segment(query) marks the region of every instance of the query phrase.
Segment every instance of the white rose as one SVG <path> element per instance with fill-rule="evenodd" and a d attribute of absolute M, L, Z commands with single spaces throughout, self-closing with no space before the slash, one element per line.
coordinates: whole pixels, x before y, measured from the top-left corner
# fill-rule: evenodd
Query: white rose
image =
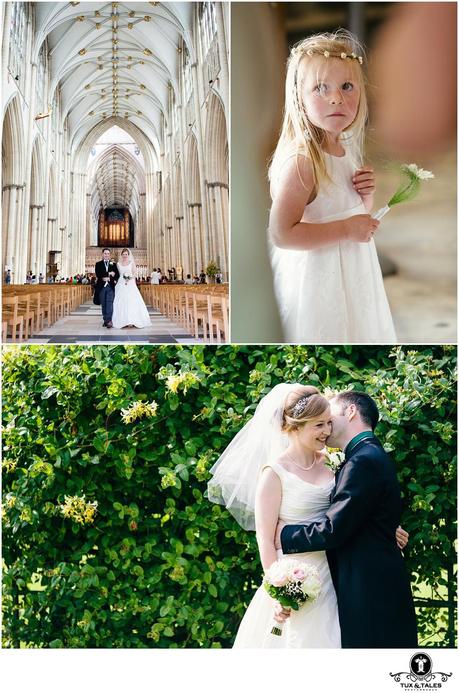
<path fill-rule="evenodd" d="M 319 595 L 321 590 L 321 582 L 319 577 L 317 573 L 313 573 L 308 575 L 305 580 L 302 584 L 301 588 L 303 593 L 308 596 L 312 599 L 316 599 Z"/>

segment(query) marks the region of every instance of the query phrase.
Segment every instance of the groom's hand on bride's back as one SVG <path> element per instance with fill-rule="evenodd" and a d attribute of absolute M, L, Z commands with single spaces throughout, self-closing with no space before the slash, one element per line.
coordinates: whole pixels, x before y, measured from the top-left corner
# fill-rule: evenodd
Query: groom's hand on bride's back
<path fill-rule="evenodd" d="M 402 527 L 398 526 L 395 533 L 398 547 L 402 550 L 405 548 L 408 542 L 409 538 L 409 533 L 405 531 Z"/>

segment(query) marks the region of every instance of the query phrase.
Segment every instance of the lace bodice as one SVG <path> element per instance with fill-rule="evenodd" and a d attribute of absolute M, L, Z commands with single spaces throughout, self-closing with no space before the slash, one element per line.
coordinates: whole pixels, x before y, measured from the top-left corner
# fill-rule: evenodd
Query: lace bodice
<path fill-rule="evenodd" d="M 322 520 L 330 505 L 330 495 L 334 486 L 334 479 L 331 479 L 328 483 L 323 486 L 319 486 L 306 482 L 293 473 L 286 470 L 278 463 L 271 463 L 269 466 L 273 469 L 280 478 L 282 489 L 282 499 L 279 514 L 279 518 L 286 523 L 303 523 Z"/>

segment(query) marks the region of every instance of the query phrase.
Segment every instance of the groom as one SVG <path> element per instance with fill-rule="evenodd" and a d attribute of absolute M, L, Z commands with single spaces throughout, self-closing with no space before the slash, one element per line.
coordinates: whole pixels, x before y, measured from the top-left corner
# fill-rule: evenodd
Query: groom
<path fill-rule="evenodd" d="M 95 272 L 97 278 L 93 302 L 97 305 L 101 305 L 103 320 L 103 326 L 109 328 L 113 328 L 112 320 L 114 295 L 115 293 L 115 285 L 120 275 L 116 263 L 110 259 L 110 249 L 104 248 L 102 254 L 103 259 L 95 264 Z"/>
<path fill-rule="evenodd" d="M 402 555 L 395 541 L 395 531 L 400 521 L 401 501 L 395 466 L 373 433 L 379 418 L 379 413 L 375 402 L 366 393 L 350 391 L 338 394 L 331 401 L 332 431 L 326 445 L 341 448 L 345 454 L 345 459 L 335 478 L 335 487 L 325 519 L 304 525 L 289 525 L 279 522 L 276 534 L 276 543 L 287 554 L 326 550 L 337 598 L 343 648 L 411 648 L 417 646 L 417 634 L 415 614 L 409 580 Z M 277 619 L 283 621 L 289 614 L 279 606 L 277 610 Z"/>

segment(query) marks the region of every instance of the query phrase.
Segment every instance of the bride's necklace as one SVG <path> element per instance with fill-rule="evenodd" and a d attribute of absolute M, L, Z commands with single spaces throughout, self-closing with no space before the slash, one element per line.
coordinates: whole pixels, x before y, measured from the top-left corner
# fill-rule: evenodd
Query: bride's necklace
<path fill-rule="evenodd" d="M 297 467 L 303 471 L 308 471 L 313 468 L 317 460 L 316 453 L 317 452 L 314 452 L 314 456 L 312 464 L 309 466 L 305 467 L 301 465 L 296 462 L 295 461 L 288 452 L 284 453 L 289 457 L 290 461 Z"/>

